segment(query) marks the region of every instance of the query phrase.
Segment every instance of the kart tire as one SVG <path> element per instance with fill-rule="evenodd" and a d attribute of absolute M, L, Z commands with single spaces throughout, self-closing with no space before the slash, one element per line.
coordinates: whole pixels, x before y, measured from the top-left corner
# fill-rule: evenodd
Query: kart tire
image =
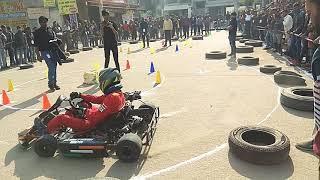
<path fill-rule="evenodd" d="M 206 56 L 205 54 L 206 59 L 225 59 L 227 54 L 226 52 L 218 51 L 212 51 L 208 53 L 206 53 Z"/>
<path fill-rule="evenodd" d="M 132 133 L 129 133 L 124 135 L 118 140 L 116 148 L 116 154 L 118 157 L 120 161 L 129 163 L 138 161 L 142 148 L 142 142 L 141 138 L 137 135 Z"/>
<path fill-rule="evenodd" d="M 282 90 L 280 100 L 281 104 L 289 108 L 296 109 L 296 110 L 312 112 L 314 111 L 314 103 L 313 90 L 312 88 L 302 87 L 294 87 L 290 88 L 287 88 Z"/>
<path fill-rule="evenodd" d="M 305 80 L 302 76 L 294 72 L 290 71 L 279 71 L 274 74 L 274 81 L 278 84 L 282 84 L 296 86 L 304 86 L 306 85 Z"/>
<path fill-rule="evenodd" d="M 19 66 L 20 68 L 20 70 L 33 68 L 35 66 L 32 64 L 23 64 Z"/>
<path fill-rule="evenodd" d="M 250 40 L 248 39 L 240 39 L 239 41 L 240 43 L 244 43 Z"/>
<path fill-rule="evenodd" d="M 147 114 L 144 114 L 142 118 L 145 119 L 143 120 L 149 124 L 152 120 L 153 116 L 153 115 L 156 109 L 155 105 L 154 105 L 150 103 L 144 103 L 146 104 L 142 104 L 140 107 L 139 105 L 139 109 L 146 108 L 148 108 L 149 109 Z"/>
<path fill-rule="evenodd" d="M 156 39 L 150 39 L 150 42 L 156 42 Z"/>
<path fill-rule="evenodd" d="M 42 136 L 38 139 L 36 141 L 34 145 L 34 150 L 37 155 L 41 157 L 53 157 L 58 147 L 56 138 L 51 135 L 47 134 Z"/>
<path fill-rule="evenodd" d="M 98 45 L 98 48 L 104 48 L 104 46 L 105 45 L 102 44 Z"/>
<path fill-rule="evenodd" d="M 262 127 L 244 126 L 235 129 L 230 132 L 228 141 L 230 150 L 234 155 L 243 160 L 252 163 L 265 165 L 278 164 L 288 159 L 289 155 L 290 147 L 290 141 L 288 137 L 280 131 L 266 127 Z"/>
<path fill-rule="evenodd" d="M 278 67 L 274 65 L 266 65 L 262 67 L 260 67 L 260 72 L 268 74 L 273 74 L 278 71 L 281 71 L 282 69 L 282 67 Z"/>
<path fill-rule="evenodd" d="M 130 41 L 129 44 L 137 44 L 139 42 L 137 41 Z"/>
<path fill-rule="evenodd" d="M 245 65 L 250 65 L 248 66 L 253 65 L 258 65 L 259 63 L 259 58 L 255 57 L 245 56 L 246 57 L 242 57 L 238 58 L 238 64 Z"/>
<path fill-rule="evenodd" d="M 85 51 L 89 51 L 93 49 L 92 47 L 83 47 L 82 50 Z"/>
<path fill-rule="evenodd" d="M 263 43 L 264 42 L 256 40 L 253 40 L 245 42 L 245 45 L 249 46 L 258 47 L 262 47 Z"/>
<path fill-rule="evenodd" d="M 72 58 L 68 58 L 65 60 L 61 60 L 62 63 L 69 63 L 74 62 L 74 59 Z"/>
<path fill-rule="evenodd" d="M 252 53 L 254 51 L 254 47 L 253 46 L 249 46 L 245 45 L 244 47 L 243 45 L 241 46 L 236 47 L 236 52 L 239 53 Z"/>
<path fill-rule="evenodd" d="M 238 37 L 243 38 L 243 34 L 237 34 L 236 37 Z"/>
<path fill-rule="evenodd" d="M 203 36 L 194 36 L 193 35 L 192 40 L 203 40 Z"/>
<path fill-rule="evenodd" d="M 70 52 L 68 53 L 72 54 L 76 54 L 80 52 L 78 49 L 73 49 L 68 51 Z"/>
<path fill-rule="evenodd" d="M 237 41 L 241 42 L 239 41 L 243 39 L 243 37 L 236 37 L 236 41 Z"/>

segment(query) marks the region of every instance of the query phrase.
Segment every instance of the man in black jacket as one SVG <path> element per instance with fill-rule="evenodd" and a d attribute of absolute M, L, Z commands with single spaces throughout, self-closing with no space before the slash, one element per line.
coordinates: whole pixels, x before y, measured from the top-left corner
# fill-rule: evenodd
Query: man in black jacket
<path fill-rule="evenodd" d="M 237 25 L 236 14 L 234 11 L 232 14 L 231 12 L 231 17 L 229 25 L 229 38 L 228 36 L 231 49 L 231 54 L 230 52 L 229 56 L 234 56 L 235 58 L 236 54 L 236 46 L 235 41 L 236 41 Z"/>
<path fill-rule="evenodd" d="M 149 48 L 149 26 L 147 21 L 143 18 L 141 19 L 140 28 L 140 32 L 142 36 L 143 44 L 143 48 L 145 48 L 145 42 L 147 39 L 147 48 Z"/>
<path fill-rule="evenodd" d="M 5 27 L 7 26 L 2 25 L 1 28 L 7 39 L 6 44 L 6 46 L 5 47 L 8 52 L 10 59 L 10 66 L 12 67 L 18 64 L 17 63 L 15 60 L 13 45 L 14 39 L 14 35 L 10 27 L 10 26 Z"/>
<path fill-rule="evenodd" d="M 105 20 L 101 23 L 100 30 L 103 37 L 104 42 L 105 60 L 105 68 L 108 68 L 110 59 L 110 51 L 112 51 L 114 60 L 116 67 L 119 71 L 120 73 L 120 67 L 118 59 L 118 55 L 117 38 L 118 37 L 117 26 L 114 22 L 110 21 L 110 15 L 108 11 L 104 10 L 102 10 L 102 15 L 104 19 Z"/>
<path fill-rule="evenodd" d="M 41 27 L 37 29 L 34 33 L 34 43 L 36 47 L 36 51 L 38 58 L 38 59 L 41 63 L 42 59 L 44 59 L 47 65 L 48 69 L 48 87 L 49 87 L 51 91 L 58 90 L 61 88 L 57 85 L 57 76 L 56 72 L 57 66 L 58 61 L 60 61 L 60 57 L 59 57 L 57 52 L 53 49 L 52 50 L 52 45 L 51 41 L 56 39 L 55 33 L 53 32 L 52 28 L 48 27 L 47 24 L 48 20 L 46 17 L 42 16 L 40 17 L 39 18 L 39 22 Z"/>

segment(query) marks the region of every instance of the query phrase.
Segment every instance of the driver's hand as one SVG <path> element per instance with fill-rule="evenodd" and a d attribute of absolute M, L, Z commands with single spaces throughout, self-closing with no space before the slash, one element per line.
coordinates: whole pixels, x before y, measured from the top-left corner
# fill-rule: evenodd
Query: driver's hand
<path fill-rule="evenodd" d="M 78 98 L 82 97 L 81 96 L 81 93 L 77 92 L 73 92 L 71 93 L 70 94 L 70 99 L 72 100 Z"/>

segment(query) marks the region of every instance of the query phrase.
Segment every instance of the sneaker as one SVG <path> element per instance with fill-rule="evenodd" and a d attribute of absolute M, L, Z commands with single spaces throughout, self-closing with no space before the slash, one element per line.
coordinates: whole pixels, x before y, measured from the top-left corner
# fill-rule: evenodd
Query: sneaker
<path fill-rule="evenodd" d="M 50 91 L 53 91 L 51 92 L 55 91 L 55 87 L 56 86 L 52 85 L 47 86 L 49 87 Z"/>
<path fill-rule="evenodd" d="M 302 151 L 308 152 L 312 152 L 313 150 L 313 141 L 315 140 L 311 139 L 313 140 L 310 140 L 298 143 L 295 145 L 296 148 Z"/>

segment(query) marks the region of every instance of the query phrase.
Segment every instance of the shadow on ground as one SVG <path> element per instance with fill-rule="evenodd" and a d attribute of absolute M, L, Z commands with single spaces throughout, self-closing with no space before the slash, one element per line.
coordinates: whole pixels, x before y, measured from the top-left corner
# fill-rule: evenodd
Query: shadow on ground
<path fill-rule="evenodd" d="M 145 48 L 141 48 L 130 52 L 130 54 L 137 53 L 141 52 L 141 51 L 145 50 Z"/>
<path fill-rule="evenodd" d="M 291 177 L 294 171 L 294 166 L 292 161 L 290 157 L 289 156 L 288 160 L 278 165 L 269 165 L 271 166 L 257 165 L 251 164 L 244 161 L 240 160 L 236 157 L 230 152 L 228 154 L 228 159 L 231 166 L 236 172 L 245 177 L 249 179 L 269 180 L 272 179 L 287 179 Z"/>
<path fill-rule="evenodd" d="M 156 50 L 156 53 L 160 53 L 159 52 L 167 50 L 169 47 L 168 45 L 167 47 L 163 47 Z"/>

